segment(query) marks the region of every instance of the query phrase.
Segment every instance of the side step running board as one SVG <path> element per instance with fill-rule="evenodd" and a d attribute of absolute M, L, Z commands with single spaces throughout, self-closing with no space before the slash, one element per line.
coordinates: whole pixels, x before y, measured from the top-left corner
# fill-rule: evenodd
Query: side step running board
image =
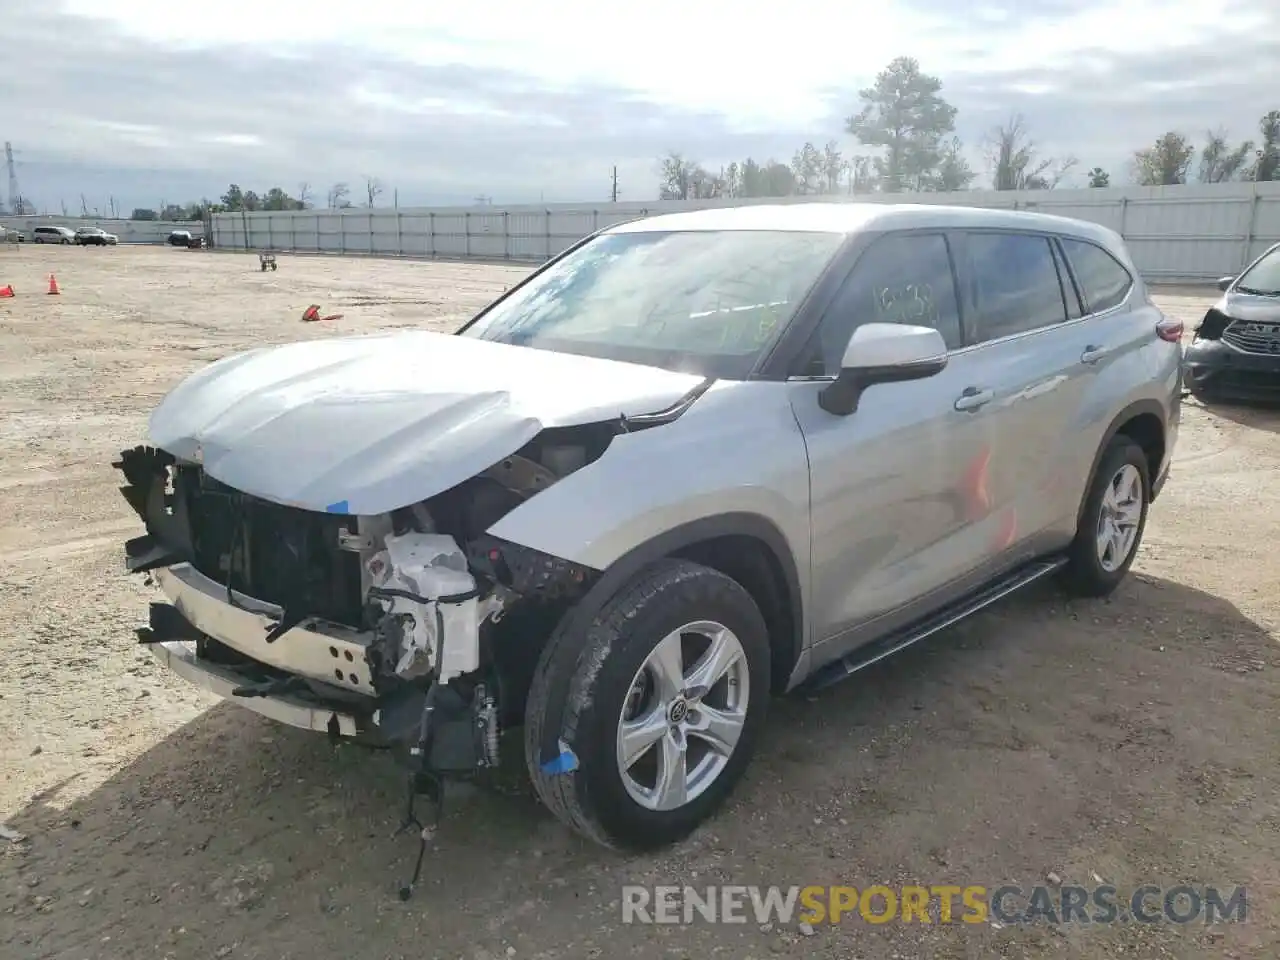
<path fill-rule="evenodd" d="M 851 654 L 820 669 L 808 680 L 800 686 L 805 693 L 823 689 L 944 629 L 951 626 L 1029 584 L 1050 575 L 1065 565 L 1066 557 L 1037 561 L 1013 571 L 974 594 L 898 632 L 854 650 Z"/>

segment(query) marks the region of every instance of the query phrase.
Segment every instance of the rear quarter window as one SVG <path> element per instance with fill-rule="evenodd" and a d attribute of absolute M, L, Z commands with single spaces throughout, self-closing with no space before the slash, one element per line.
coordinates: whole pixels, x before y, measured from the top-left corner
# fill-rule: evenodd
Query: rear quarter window
<path fill-rule="evenodd" d="M 968 234 L 966 242 L 971 289 L 970 294 L 975 312 L 971 342 L 981 343 L 1062 323 L 1068 318 L 1057 264 L 1048 238 L 1043 235 L 1008 232 L 974 233 Z"/>
<path fill-rule="evenodd" d="M 1123 303 L 1133 285 L 1133 280 L 1127 269 L 1109 253 L 1097 245 L 1084 241 L 1064 237 L 1060 240 L 1085 302 L 1086 313 L 1097 313 L 1109 310 Z"/>

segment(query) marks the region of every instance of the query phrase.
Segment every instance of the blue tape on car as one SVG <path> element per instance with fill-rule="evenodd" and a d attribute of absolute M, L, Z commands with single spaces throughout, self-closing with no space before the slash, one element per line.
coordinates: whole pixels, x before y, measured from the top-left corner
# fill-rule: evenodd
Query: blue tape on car
<path fill-rule="evenodd" d="M 349 512 L 349 501 L 343 500 L 329 505 L 325 508 L 327 513 L 346 514 Z"/>
<path fill-rule="evenodd" d="M 551 760 L 544 763 L 541 768 L 543 773 L 551 775 L 571 773 L 578 768 L 578 759 L 571 749 L 561 741 L 559 755 Z"/>

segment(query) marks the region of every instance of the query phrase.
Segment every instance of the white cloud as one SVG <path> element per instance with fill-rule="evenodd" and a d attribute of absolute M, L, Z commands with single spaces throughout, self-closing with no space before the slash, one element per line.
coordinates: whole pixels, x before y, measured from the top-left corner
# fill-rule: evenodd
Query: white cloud
<path fill-rule="evenodd" d="M 223 0 L 216 4 L 180 4 L 167 0 L 69 0 L 67 9 L 81 16 L 105 20 L 140 39 L 188 48 L 224 44 L 229 40 L 264 52 L 336 43 L 420 64 L 452 64 L 515 71 L 545 86 L 570 87 L 586 83 L 618 86 L 667 106 L 721 112 L 738 130 L 807 123 L 823 118 L 821 94 L 833 88 L 866 83 L 891 57 L 908 52 L 940 76 L 1011 73 L 1035 67 L 1070 65 L 1080 54 L 1156 53 L 1216 42 L 1265 28 L 1270 17 L 1262 4 L 1236 12 L 1230 0 L 1082 0 L 1071 13 L 1037 14 L 1036 4 L 987 4 L 973 20 L 962 3 L 928 9 L 908 1 L 818 5 L 805 9 L 704 0 L 647 0 L 643 3 L 610 4 L 592 0 L 558 0 L 554 5 L 511 0 L 442 5 L 406 0 L 373 0 L 327 9 L 305 0 Z"/>
<path fill-rule="evenodd" d="M 651 0 L 643 4 L 491 2 L 447 8 L 417 0 L 368 0 L 329 8 L 296 0 L 234 0 L 184 5 L 168 0 L 0 0 L 0 21 L 11 25 L 5 48 L 4 134 L 18 146 L 25 191 L 51 205 L 90 189 L 154 203 L 152 195 L 217 196 L 231 179 L 254 189 L 309 180 L 315 189 L 373 172 L 410 203 L 466 200 L 482 192 L 501 202 L 603 198 L 616 164 L 626 199 L 654 196 L 656 157 L 673 148 L 713 166 L 745 157 L 787 159 L 805 141 L 837 140 L 850 153 L 859 148 L 841 131 L 861 89 L 895 56 L 912 55 L 943 82 L 943 96 L 959 108 L 957 127 L 976 162 L 982 135 L 1019 110 L 1043 150 L 1107 167 L 1119 181 L 1132 151 L 1172 128 L 1198 139 L 1207 128 L 1225 124 L 1236 137 L 1254 136 L 1259 115 L 1277 106 L 1270 66 L 1280 58 L 1280 6 L 1248 0 L 989 0 L 974 9 L 946 0 L 911 0 L 799 7 L 700 0 Z"/>

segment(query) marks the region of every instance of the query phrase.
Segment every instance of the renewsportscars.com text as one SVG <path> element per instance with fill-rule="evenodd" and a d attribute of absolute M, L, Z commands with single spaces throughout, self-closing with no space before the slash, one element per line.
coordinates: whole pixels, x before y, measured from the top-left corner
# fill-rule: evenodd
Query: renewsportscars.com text
<path fill-rule="evenodd" d="M 623 923 L 656 924 L 728 923 L 835 924 L 849 920 L 877 924 L 893 922 L 950 924 L 1019 923 L 1171 923 L 1175 924 L 1241 922 L 1246 918 L 1246 890 L 1239 886 L 1224 892 L 1215 887 L 1141 885 L 1128 894 L 1107 883 L 1091 887 L 1069 885 L 1027 887 L 941 884 L 928 886 L 822 886 L 764 887 L 747 885 L 623 887 L 621 903 Z"/>

